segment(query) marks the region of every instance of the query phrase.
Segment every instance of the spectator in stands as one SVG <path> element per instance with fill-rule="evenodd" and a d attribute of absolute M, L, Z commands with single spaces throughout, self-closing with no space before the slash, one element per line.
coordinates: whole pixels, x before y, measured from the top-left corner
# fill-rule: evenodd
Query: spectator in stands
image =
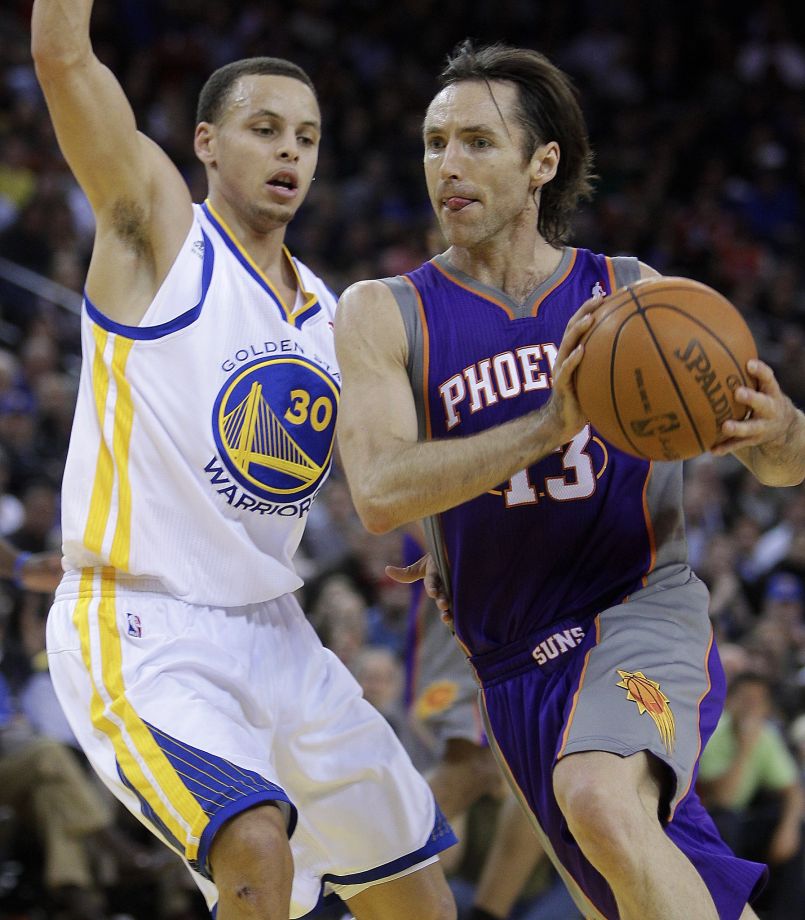
<path fill-rule="evenodd" d="M 792 920 L 788 909 L 791 903 L 802 903 L 802 854 L 803 791 L 799 781 L 797 765 L 774 721 L 774 690 L 769 680 L 751 671 L 736 676 L 729 688 L 724 713 L 701 758 L 698 783 L 704 804 L 711 813 L 724 839 L 739 856 L 769 863 L 771 874 L 770 891 L 766 900 L 772 907 L 768 917 L 774 920 Z M 801 897 L 790 900 L 798 891 Z"/>

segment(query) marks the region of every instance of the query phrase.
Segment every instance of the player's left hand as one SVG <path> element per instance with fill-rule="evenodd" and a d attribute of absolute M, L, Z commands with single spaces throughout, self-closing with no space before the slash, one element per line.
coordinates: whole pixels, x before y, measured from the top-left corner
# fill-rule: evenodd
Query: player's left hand
<path fill-rule="evenodd" d="M 744 386 L 738 387 L 734 394 L 736 400 L 751 409 L 751 415 L 744 420 L 728 419 L 722 425 L 723 440 L 710 450 L 714 455 L 719 456 L 754 446 L 772 458 L 777 452 L 784 452 L 793 427 L 797 424 L 797 411 L 791 400 L 782 392 L 771 367 L 756 358 L 747 362 L 747 370 L 757 383 L 756 389 Z"/>
<path fill-rule="evenodd" d="M 449 599 L 447 593 L 432 556 L 428 553 L 415 562 L 408 566 L 404 567 L 389 565 L 385 567 L 386 574 L 396 582 L 410 584 L 422 579 L 426 594 L 434 601 L 441 614 L 442 620 L 448 625 L 452 625 L 452 616 Z"/>

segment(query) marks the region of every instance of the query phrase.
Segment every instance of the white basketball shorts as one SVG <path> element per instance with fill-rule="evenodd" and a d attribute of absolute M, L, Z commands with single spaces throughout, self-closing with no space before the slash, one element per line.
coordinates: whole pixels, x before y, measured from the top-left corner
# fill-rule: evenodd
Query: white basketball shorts
<path fill-rule="evenodd" d="M 360 687 L 342 663 L 322 645 L 292 595 L 261 604 L 227 609 L 189 605 L 159 591 L 157 584 L 115 574 L 110 568 L 67 574 L 58 590 L 47 624 L 48 657 L 55 688 L 71 727 L 100 777 L 126 806 L 185 859 L 212 910 L 218 898 L 207 861 L 215 830 L 236 814 L 262 802 L 276 802 L 286 813 L 295 869 L 290 917 L 304 917 L 330 892 L 347 899 L 372 884 L 398 876 L 436 859 L 436 854 L 456 841 L 427 787 L 386 721 L 363 699 Z"/>

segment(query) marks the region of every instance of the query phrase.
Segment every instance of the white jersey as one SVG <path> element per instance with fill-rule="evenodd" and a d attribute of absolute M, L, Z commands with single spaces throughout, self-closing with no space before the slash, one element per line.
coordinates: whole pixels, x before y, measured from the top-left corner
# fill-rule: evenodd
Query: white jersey
<path fill-rule="evenodd" d="M 158 581 L 166 591 L 190 603 L 232 607 L 268 600 L 297 589 L 302 583 L 292 563 L 310 506 L 330 469 L 340 383 L 332 335 L 335 298 L 320 279 L 286 253 L 304 293 L 290 311 L 217 213 L 207 204 L 194 206 L 194 222 L 177 258 L 139 326 L 123 326 L 108 319 L 85 297 L 82 313 L 83 362 L 79 394 L 63 486 L 62 508 L 65 564 L 69 569 L 103 566 Z"/>

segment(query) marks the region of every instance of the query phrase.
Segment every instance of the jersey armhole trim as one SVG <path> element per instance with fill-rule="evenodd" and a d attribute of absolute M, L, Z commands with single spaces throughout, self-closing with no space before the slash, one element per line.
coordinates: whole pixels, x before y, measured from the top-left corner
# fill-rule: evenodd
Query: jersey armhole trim
<path fill-rule="evenodd" d="M 84 298 L 87 314 L 92 321 L 103 329 L 120 336 L 135 340 L 155 340 L 180 330 L 192 324 L 200 315 L 211 281 L 214 263 L 214 252 L 213 247 L 206 233 L 202 230 L 204 249 L 202 269 L 202 286 L 200 298 L 197 304 L 182 314 L 167 322 L 152 326 L 132 326 L 115 322 L 100 311 L 90 300 L 85 289 Z"/>

